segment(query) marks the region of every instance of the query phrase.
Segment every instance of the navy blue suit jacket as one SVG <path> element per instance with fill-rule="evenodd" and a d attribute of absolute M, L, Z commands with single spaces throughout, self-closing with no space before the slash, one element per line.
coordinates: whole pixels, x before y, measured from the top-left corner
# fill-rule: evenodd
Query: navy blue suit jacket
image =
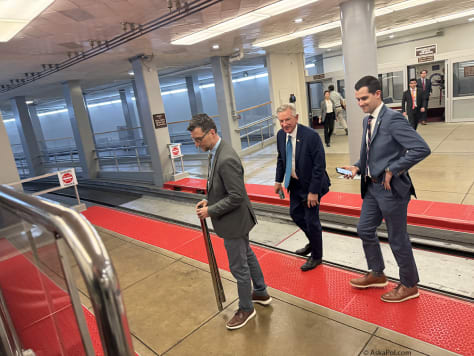
<path fill-rule="evenodd" d="M 429 147 L 422 137 L 413 129 L 403 115 L 399 112 L 388 108 L 384 105 L 380 111 L 371 138 L 371 143 L 369 153 L 369 163 L 370 173 L 373 178 L 383 179 L 386 167 L 394 174 L 390 184 L 394 195 L 400 198 L 408 198 L 410 194 L 415 195 L 415 191 L 408 173 L 409 169 L 429 155 L 431 151 Z M 367 189 L 365 175 L 367 163 L 367 145 L 366 140 L 368 116 L 363 119 L 363 131 L 360 155 L 360 159 L 353 165 L 359 168 L 361 175 L 361 193 L 363 199 Z"/>
<path fill-rule="evenodd" d="M 301 186 L 306 193 L 312 193 L 319 194 L 319 199 L 329 191 L 330 181 L 326 171 L 325 151 L 319 134 L 314 130 L 302 125 L 298 124 L 296 141 L 295 164 L 295 172 L 298 177 Z M 277 132 L 277 146 L 278 154 L 276 174 L 275 182 L 283 182 L 284 178 L 286 163 L 286 138 L 287 134 L 281 129 Z"/>

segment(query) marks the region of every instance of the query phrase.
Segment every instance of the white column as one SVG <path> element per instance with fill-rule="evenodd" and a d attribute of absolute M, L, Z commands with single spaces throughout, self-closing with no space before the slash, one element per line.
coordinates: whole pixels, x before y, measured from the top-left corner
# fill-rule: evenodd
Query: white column
<path fill-rule="evenodd" d="M 29 169 L 31 177 L 38 176 L 44 172 L 38 138 L 36 137 L 29 111 L 27 106 L 25 96 L 11 98 L 11 102 L 12 110 L 14 114 L 20 138 L 22 142 L 23 150 Z"/>
<path fill-rule="evenodd" d="M 127 135 L 129 142 L 127 143 L 131 146 L 135 146 L 135 137 L 134 130 L 132 130 L 134 127 L 132 119 L 132 115 L 135 115 L 128 104 L 127 96 L 126 91 L 125 89 L 120 89 L 119 92 L 120 97 L 122 106 L 122 109 L 125 121 L 126 126 L 127 130 L 128 128 Z"/>
<path fill-rule="evenodd" d="M 232 145 L 236 152 L 241 153 L 241 146 L 240 133 L 235 129 L 238 129 L 239 125 L 238 119 L 236 119 L 235 106 L 235 102 L 229 57 L 212 57 L 211 62 L 215 85 L 215 89 L 219 115 L 219 122 L 223 139 Z"/>
<path fill-rule="evenodd" d="M 46 145 L 43 132 L 39 118 L 37 114 L 36 104 L 29 104 L 28 107 L 32 124 L 36 139 L 38 143 L 42 156 L 43 155 L 42 159 L 44 163 L 50 159 L 47 156 L 47 145 Z"/>
<path fill-rule="evenodd" d="M 349 151 L 351 164 L 357 161 L 360 156 L 360 146 L 362 134 L 362 120 L 365 115 L 359 107 L 354 95 L 355 91 L 354 86 L 357 81 L 364 76 L 371 75 L 377 78 L 377 68 L 376 45 L 375 27 L 374 4 L 374 0 L 351 0 L 340 4 L 340 10 L 342 38 L 342 46 L 344 62 L 345 76 L 345 87 L 347 111 L 347 120 L 349 132 Z"/>
<path fill-rule="evenodd" d="M 11 147 L 8 135 L 1 114 L 0 115 L 0 160 L 2 167 L 0 170 L 0 184 L 6 184 L 19 181 L 20 179 L 15 162 L 14 156 Z"/>
<path fill-rule="evenodd" d="M 203 113 L 203 106 L 197 73 L 195 73 L 191 76 L 188 76 L 185 78 L 186 80 L 187 91 L 190 105 L 191 115 L 195 115 L 199 113 Z"/>
<path fill-rule="evenodd" d="M 303 53 L 286 54 L 273 53 L 269 52 L 266 58 L 269 77 L 270 92 L 270 96 L 272 103 L 272 113 L 276 115 L 276 110 L 280 105 L 289 103 L 290 94 L 294 94 L 296 98 L 295 103 L 299 117 L 299 123 L 307 126 L 309 124 L 308 115 L 309 111 L 308 107 L 307 92 L 305 78 L 304 57 Z M 277 132 L 280 128 L 278 123 L 274 128 Z"/>
<path fill-rule="evenodd" d="M 98 160 L 96 159 L 95 142 L 93 132 L 90 121 L 89 113 L 86 104 L 82 91 L 79 80 L 74 80 L 63 83 L 63 90 L 75 141 L 82 169 L 81 176 L 92 179 L 92 178 L 96 178 L 99 170 Z"/>
<path fill-rule="evenodd" d="M 147 63 L 143 55 L 129 59 L 132 64 L 135 80 L 135 94 L 138 111 L 141 117 L 143 134 L 151 157 L 153 173 L 153 183 L 158 186 L 163 186 L 164 182 L 169 181 L 172 177 L 172 162 L 169 153 L 168 145 L 170 142 L 169 130 L 166 122 L 164 127 L 155 127 L 154 115 L 165 114 L 160 88 L 159 80 L 157 70 L 151 63 Z"/>

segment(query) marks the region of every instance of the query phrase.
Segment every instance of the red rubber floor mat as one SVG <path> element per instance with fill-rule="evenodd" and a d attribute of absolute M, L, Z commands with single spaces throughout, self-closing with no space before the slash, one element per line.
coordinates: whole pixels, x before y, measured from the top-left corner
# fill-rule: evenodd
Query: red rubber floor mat
<path fill-rule="evenodd" d="M 360 290 L 351 288 L 348 282 L 357 274 L 325 265 L 308 272 L 301 272 L 302 259 L 258 247 L 252 246 L 260 262 L 266 281 L 269 286 L 309 301 L 403 334 L 413 337 L 448 350 L 465 355 L 474 355 L 474 329 L 471 324 L 474 319 L 474 304 L 425 291 L 420 291 L 420 298 L 397 304 L 383 303 L 379 296 L 394 286 L 392 284 L 384 289 Z M 176 252 L 203 262 L 207 261 L 201 232 L 98 206 L 87 209 L 83 214 L 94 224 L 141 241 Z M 219 267 L 228 271 L 228 264 L 221 238 L 213 238 L 214 249 Z"/>

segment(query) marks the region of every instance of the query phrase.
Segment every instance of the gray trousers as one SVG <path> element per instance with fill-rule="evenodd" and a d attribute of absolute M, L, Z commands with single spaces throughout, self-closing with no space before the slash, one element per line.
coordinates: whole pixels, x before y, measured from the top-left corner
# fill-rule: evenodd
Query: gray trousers
<path fill-rule="evenodd" d="M 385 268 L 379 240 L 376 234 L 376 229 L 381 223 L 383 218 L 385 219 L 390 247 L 398 265 L 400 282 L 407 287 L 413 287 L 419 282 L 419 278 L 410 240 L 407 231 L 407 208 L 410 198 L 409 196 L 404 199 L 395 198 L 390 191 L 386 191 L 381 183 L 369 183 L 363 202 L 360 219 L 357 228 L 358 234 L 362 241 L 365 254 L 369 270 L 377 272 L 382 272 Z"/>
<path fill-rule="evenodd" d="M 239 309 L 248 312 L 253 311 L 252 294 L 252 282 L 256 294 L 262 296 L 266 296 L 267 294 L 265 281 L 258 261 L 249 244 L 248 235 L 246 237 L 235 239 L 224 239 L 224 245 L 227 252 L 229 263 L 229 267 L 232 274 L 237 281 L 238 294 L 239 298 Z"/>

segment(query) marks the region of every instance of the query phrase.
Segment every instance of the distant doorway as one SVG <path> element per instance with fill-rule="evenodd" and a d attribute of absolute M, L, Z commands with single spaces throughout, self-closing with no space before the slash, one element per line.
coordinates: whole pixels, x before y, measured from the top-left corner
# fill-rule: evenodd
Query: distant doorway
<path fill-rule="evenodd" d="M 431 80 L 432 86 L 432 91 L 429 98 L 427 120 L 429 122 L 445 121 L 446 94 L 445 91 L 445 61 L 440 61 L 436 62 L 422 63 L 416 65 L 408 66 L 407 71 L 408 75 L 407 82 L 413 78 L 418 79 L 422 70 L 427 70 L 427 78 Z"/>

